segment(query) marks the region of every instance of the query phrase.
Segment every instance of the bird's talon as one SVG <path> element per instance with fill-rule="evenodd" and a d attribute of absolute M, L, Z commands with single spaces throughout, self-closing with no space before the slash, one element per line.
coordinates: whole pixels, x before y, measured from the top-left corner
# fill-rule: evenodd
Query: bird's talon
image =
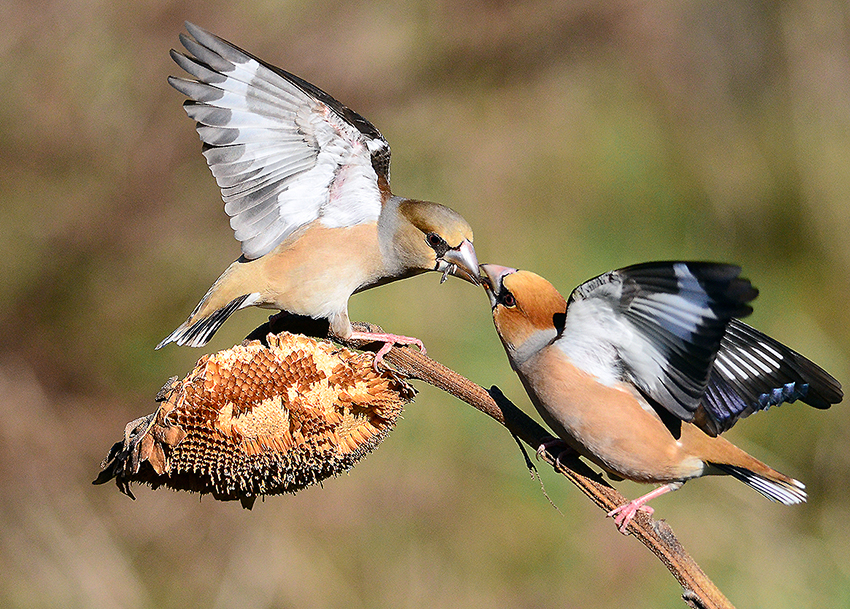
<path fill-rule="evenodd" d="M 379 366 L 383 361 L 383 357 L 390 351 L 393 345 L 387 341 L 375 355 L 373 362 L 373 368 L 376 373 L 380 373 Z"/>
<path fill-rule="evenodd" d="M 539 459 L 544 459 L 546 452 L 555 447 L 559 448 L 559 452 L 556 456 L 555 463 L 556 469 L 560 467 L 560 457 L 566 453 L 572 452 L 572 448 L 563 440 L 549 435 L 539 446 L 536 451 L 536 457 Z"/>
<path fill-rule="evenodd" d="M 619 531 L 624 534 L 627 534 L 627 528 L 630 523 L 638 512 L 642 511 L 651 517 L 655 510 L 650 506 L 642 504 L 635 500 L 618 507 L 607 513 L 607 517 L 612 517 Z"/>
<path fill-rule="evenodd" d="M 416 338 L 387 334 L 374 334 L 366 332 L 355 332 L 351 338 L 383 342 L 382 347 L 377 351 L 373 360 L 373 368 L 376 372 L 380 372 L 378 367 L 382 362 L 384 357 L 393 347 L 398 345 L 403 346 L 415 345 L 424 356 L 426 354 L 426 350 L 422 341 Z"/>

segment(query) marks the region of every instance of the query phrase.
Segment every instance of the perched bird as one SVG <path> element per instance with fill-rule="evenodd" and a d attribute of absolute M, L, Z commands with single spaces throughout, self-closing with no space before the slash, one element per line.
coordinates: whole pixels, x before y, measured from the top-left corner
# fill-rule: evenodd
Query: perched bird
<path fill-rule="evenodd" d="M 696 262 L 660 262 L 641 264 L 605 273 L 577 287 L 567 302 L 549 282 L 534 273 L 493 265 L 482 265 L 482 279 L 491 303 L 494 323 L 512 365 L 542 418 L 556 433 L 564 450 L 572 449 L 616 478 L 663 485 L 609 513 L 624 534 L 631 519 L 649 500 L 681 487 L 686 480 L 710 474 L 730 474 L 770 499 L 791 505 L 806 500 L 804 484 L 776 471 L 719 436 L 741 418 L 774 405 L 798 400 L 824 410 L 844 397 L 838 381 L 803 356 L 738 320 L 753 311 L 747 303 L 758 295 L 748 280 L 739 277 L 739 266 Z"/>
<path fill-rule="evenodd" d="M 439 204 L 394 196 L 389 187 L 390 147 L 373 124 L 313 85 L 258 58 L 199 27 L 185 23 L 190 36 L 179 35 L 188 55 L 171 50 L 172 59 L 193 78 L 169 77 L 169 84 L 188 97 L 184 110 L 195 120 L 209 167 L 219 185 L 236 239 L 241 242 L 242 254 L 215 282 L 186 321 L 156 347 L 171 343 L 202 347 L 233 312 L 251 305 L 329 321 L 331 332 L 342 339 L 358 338 L 386 342 L 380 356 L 394 344 L 423 344 L 416 338 L 353 331 L 347 311 L 348 297 L 363 290 L 432 270 L 478 283 L 478 268 L 470 225 L 456 212 Z"/>

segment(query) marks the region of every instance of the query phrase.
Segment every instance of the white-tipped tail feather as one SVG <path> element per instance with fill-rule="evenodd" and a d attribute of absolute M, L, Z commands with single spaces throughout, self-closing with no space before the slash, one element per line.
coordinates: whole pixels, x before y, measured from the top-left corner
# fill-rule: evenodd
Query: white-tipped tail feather
<path fill-rule="evenodd" d="M 234 311 L 250 306 L 256 303 L 259 297 L 258 293 L 242 295 L 232 300 L 226 305 L 214 311 L 210 314 L 193 321 L 206 299 L 202 300 L 186 321 L 158 344 L 154 349 L 158 350 L 172 341 L 181 346 L 200 347 L 206 345 L 215 333 Z"/>
<path fill-rule="evenodd" d="M 792 505 L 806 502 L 807 498 L 804 483 L 789 477 L 787 481 L 783 480 L 771 479 L 743 468 L 735 466 L 714 464 L 717 468 L 743 482 L 767 498 L 787 505 Z"/>

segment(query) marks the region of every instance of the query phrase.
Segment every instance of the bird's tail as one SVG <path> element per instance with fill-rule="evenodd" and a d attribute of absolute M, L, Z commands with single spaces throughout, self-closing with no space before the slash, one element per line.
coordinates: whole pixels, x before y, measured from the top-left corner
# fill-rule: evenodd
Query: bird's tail
<path fill-rule="evenodd" d="M 247 292 L 246 285 L 250 285 L 250 281 L 246 281 L 246 276 L 249 266 L 240 258 L 228 267 L 210 288 L 183 324 L 176 329 L 155 347 L 159 349 L 172 341 L 181 346 L 203 347 L 234 311 L 257 304 L 261 301 L 261 294 L 257 292 Z"/>
<path fill-rule="evenodd" d="M 788 505 L 798 504 L 806 501 L 805 484 L 777 471 L 720 436 L 711 437 L 693 425 L 682 425 L 682 439 L 694 454 L 698 454 L 703 462 L 710 467 L 706 474 L 723 474 L 730 475 L 744 483 L 769 499 Z"/>
<path fill-rule="evenodd" d="M 803 483 L 774 470 L 765 465 L 763 471 L 757 473 L 744 467 L 726 464 L 712 464 L 717 468 L 743 482 L 770 500 L 789 505 L 804 503 L 807 497 Z"/>
<path fill-rule="evenodd" d="M 158 344 L 155 348 L 156 351 L 172 341 L 181 346 L 200 347 L 206 345 L 215 333 L 234 311 L 252 305 L 258 294 L 245 294 L 233 299 L 225 305 L 204 315 L 199 315 L 200 311 L 206 306 L 207 299 L 202 300 L 186 321 Z"/>

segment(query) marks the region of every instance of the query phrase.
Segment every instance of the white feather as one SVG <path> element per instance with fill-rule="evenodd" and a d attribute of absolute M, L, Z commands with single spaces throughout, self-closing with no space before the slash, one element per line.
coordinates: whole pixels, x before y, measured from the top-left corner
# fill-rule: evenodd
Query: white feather
<path fill-rule="evenodd" d="M 300 227 L 317 220 L 327 227 L 349 226 L 376 221 L 381 211 L 381 196 L 371 158 L 372 153 L 388 147 L 383 139 L 366 136 L 322 102 L 300 89 L 296 84 L 223 41 L 194 26 L 188 28 L 198 42 L 187 39 L 183 45 L 200 59 L 180 57 L 177 62 L 200 80 L 172 79 L 173 86 L 197 102 L 186 106 L 187 114 L 198 122 L 198 133 L 204 143 L 230 151 L 220 153 L 216 147 L 206 151 L 208 163 L 220 187 L 236 238 L 242 242 L 243 254 L 249 259 L 263 256 Z M 206 61 L 211 64 L 212 70 L 200 65 Z"/>

